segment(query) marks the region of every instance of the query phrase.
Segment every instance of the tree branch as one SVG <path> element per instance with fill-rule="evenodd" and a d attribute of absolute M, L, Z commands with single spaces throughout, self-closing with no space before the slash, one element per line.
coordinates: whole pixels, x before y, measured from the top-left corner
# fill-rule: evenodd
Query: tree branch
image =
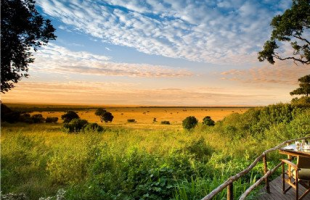
<path fill-rule="evenodd" d="M 306 43 L 310 45 L 310 41 L 309 41 L 306 39 L 296 35 L 293 35 L 294 37 L 301 40 L 306 42 Z"/>
<path fill-rule="evenodd" d="M 310 60 L 306 61 L 308 60 L 304 60 L 293 57 L 289 57 L 283 58 L 278 55 L 273 56 L 278 59 L 283 61 L 284 60 L 294 60 L 295 65 L 296 63 L 295 62 L 297 61 L 303 64 L 310 64 Z"/>

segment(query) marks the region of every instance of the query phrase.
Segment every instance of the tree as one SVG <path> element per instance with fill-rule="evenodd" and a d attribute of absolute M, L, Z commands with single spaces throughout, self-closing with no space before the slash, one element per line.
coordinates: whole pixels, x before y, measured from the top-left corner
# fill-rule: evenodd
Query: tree
<path fill-rule="evenodd" d="M 3 93 L 7 92 L 14 87 L 14 83 L 16 83 L 23 77 L 28 77 L 28 68 L 29 64 L 35 62 L 32 54 L 33 50 L 36 51 L 40 47 L 47 44 L 49 40 L 53 40 L 57 38 L 54 34 L 55 28 L 51 25 L 51 21 L 42 17 L 35 8 L 35 0 L 1 0 L 1 73 L 1 92 Z"/>
<path fill-rule="evenodd" d="M 103 121 L 107 123 L 108 122 L 112 122 L 112 121 L 114 117 L 110 112 L 107 112 L 103 113 L 100 117 L 102 122 Z"/>
<path fill-rule="evenodd" d="M 106 110 L 102 108 L 98 108 L 95 112 L 95 116 L 96 115 L 100 117 L 102 115 L 107 112 Z"/>
<path fill-rule="evenodd" d="M 193 116 L 190 116 L 186 118 L 182 121 L 183 128 L 188 130 L 192 129 L 198 124 L 198 120 Z"/>
<path fill-rule="evenodd" d="M 306 97 L 308 97 L 310 93 L 310 75 L 306 75 L 306 76 L 300 78 L 297 80 L 301 83 L 299 85 L 300 87 L 296 89 L 291 92 L 290 91 L 290 95 L 306 95 Z"/>
<path fill-rule="evenodd" d="M 265 60 L 272 64 L 275 63 L 274 59 L 285 60 L 291 60 L 304 64 L 310 64 L 310 40 L 305 37 L 308 36 L 307 31 L 309 31 L 310 25 L 310 0 L 293 0 L 292 7 L 286 10 L 282 15 L 278 15 L 274 17 L 271 23 L 272 28 L 273 28 L 270 40 L 266 41 L 264 45 L 263 50 L 258 53 L 258 58 L 261 62 Z M 291 46 L 293 50 L 293 56 L 285 55 L 281 55 L 275 50 L 279 48 L 277 41 L 282 42 L 291 42 Z M 305 32 L 306 30 L 306 34 L 302 34 Z"/>
<path fill-rule="evenodd" d="M 210 116 L 206 116 L 203 120 L 203 124 L 209 126 L 214 126 L 215 124 L 214 120 L 212 120 Z"/>
<path fill-rule="evenodd" d="M 79 119 L 79 117 L 77 113 L 73 111 L 68 111 L 67 113 L 61 116 L 61 120 L 62 119 L 64 123 L 68 123 L 74 119 Z"/>

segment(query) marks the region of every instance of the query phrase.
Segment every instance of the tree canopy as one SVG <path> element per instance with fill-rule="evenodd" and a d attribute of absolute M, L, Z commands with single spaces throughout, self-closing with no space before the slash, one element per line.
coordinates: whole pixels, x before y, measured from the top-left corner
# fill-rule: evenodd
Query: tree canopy
<path fill-rule="evenodd" d="M 294 90 L 295 91 L 290 92 L 291 95 L 306 95 L 306 97 L 308 97 L 310 93 L 310 75 L 306 75 L 306 76 L 299 78 L 298 81 L 300 82 L 299 86 L 300 87 Z"/>
<path fill-rule="evenodd" d="M 278 15 L 274 17 L 271 23 L 272 28 L 273 28 L 270 40 L 266 41 L 264 45 L 263 50 L 258 53 L 258 57 L 259 61 L 267 60 L 269 63 L 274 64 L 276 59 L 283 60 L 291 60 L 304 64 L 310 64 L 310 43 L 309 36 L 308 32 L 310 27 L 310 0 L 293 0 L 292 7 L 286 10 L 282 15 Z M 279 52 L 275 51 L 279 48 L 278 42 L 290 42 L 293 51 L 292 55 L 285 55 L 283 52 L 281 56 Z"/>
<path fill-rule="evenodd" d="M 38 12 L 35 7 L 35 0 L 1 0 L 1 92 L 4 93 L 14 87 L 14 83 L 16 83 L 23 77 L 28 77 L 28 68 L 29 64 L 34 62 L 32 52 L 37 50 L 40 46 L 47 44 L 49 40 L 53 40 L 57 38 L 54 34 L 55 29 L 52 25 L 50 20 L 43 18 Z"/>

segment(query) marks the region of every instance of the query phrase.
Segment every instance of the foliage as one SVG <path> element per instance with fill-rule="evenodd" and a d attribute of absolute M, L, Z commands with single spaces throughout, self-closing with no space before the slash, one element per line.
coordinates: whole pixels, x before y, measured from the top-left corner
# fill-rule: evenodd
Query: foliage
<path fill-rule="evenodd" d="M 45 122 L 45 118 L 43 118 L 42 114 L 36 114 L 32 116 L 31 115 L 32 122 L 35 123 L 44 123 Z"/>
<path fill-rule="evenodd" d="M 61 118 L 63 121 L 63 123 L 68 123 L 72 120 L 75 119 L 79 119 L 79 117 L 77 113 L 73 111 L 68 111 L 67 113 L 61 116 Z"/>
<path fill-rule="evenodd" d="M 274 59 L 285 60 L 292 60 L 295 62 L 299 62 L 303 64 L 310 64 L 310 41 L 306 38 L 308 35 L 303 33 L 308 31 L 310 27 L 310 0 L 294 0 L 291 8 L 286 10 L 282 15 L 278 15 L 274 17 L 271 23 L 272 28 L 273 28 L 270 40 L 265 42 L 263 50 L 258 53 L 258 58 L 260 62 L 266 60 L 273 65 L 275 63 Z M 294 52 L 292 56 L 282 56 L 275 50 L 279 48 L 277 41 L 282 42 L 291 42 L 291 46 Z"/>
<path fill-rule="evenodd" d="M 112 114 L 113 113 L 107 112 L 103 113 L 100 117 L 101 117 L 101 121 L 103 121 L 107 123 L 108 122 L 112 122 L 114 117 Z"/>
<path fill-rule="evenodd" d="M 47 117 L 45 121 L 47 122 L 45 123 L 57 123 L 58 119 L 58 117 Z"/>
<path fill-rule="evenodd" d="M 297 97 L 292 99 L 291 102 L 292 105 L 300 105 L 309 106 L 310 104 L 310 97 L 302 96 L 304 97 L 297 98 Z"/>
<path fill-rule="evenodd" d="M 205 125 L 210 126 L 214 126 L 215 124 L 215 123 L 211 118 L 210 116 L 207 116 L 203 118 L 203 122 L 201 122 Z"/>
<path fill-rule="evenodd" d="M 72 119 L 69 123 L 65 123 L 63 126 L 63 128 L 66 132 L 70 133 L 75 132 L 79 132 L 88 124 L 87 120 L 80 119 L 74 118 L 76 119 Z"/>
<path fill-rule="evenodd" d="M 95 115 L 100 116 L 104 115 L 103 114 L 107 112 L 106 110 L 102 108 L 98 108 L 95 112 Z"/>
<path fill-rule="evenodd" d="M 201 136 L 198 140 L 194 140 L 189 143 L 189 144 L 185 146 L 184 151 L 192 155 L 193 155 L 194 158 L 204 162 L 211 156 L 213 151 L 211 147 L 210 146 L 206 144 L 205 139 L 202 137 Z"/>
<path fill-rule="evenodd" d="M 306 75 L 306 76 L 299 78 L 298 81 L 300 82 L 299 86 L 300 87 L 294 90 L 295 91 L 290 92 L 290 95 L 306 95 L 307 98 L 310 93 L 310 75 Z"/>
<path fill-rule="evenodd" d="M 187 131 L 180 131 L 178 127 L 169 129 L 132 129 L 113 126 L 105 131 L 105 134 L 98 134 L 87 129 L 88 123 L 82 130 L 87 134 L 65 134 L 58 129 L 62 124 L 16 124 L 12 125 L 4 123 L 1 134 L 1 189 L 5 195 L 10 192 L 19 193 L 23 192 L 31 199 L 55 198 L 56 191 L 62 188 L 66 191 L 63 198 L 78 200 L 88 199 L 97 200 L 105 199 L 110 200 L 135 199 L 200 199 L 229 178 L 247 167 L 257 155 L 287 139 L 305 136 L 310 133 L 310 111 L 309 107 L 286 104 L 279 104 L 266 107 L 253 108 L 242 114 L 235 113 L 216 123 L 214 127 L 201 126 L 193 130 L 189 135 Z M 234 182 L 234 193 L 236 197 L 240 196 L 249 186 L 262 176 L 262 162 L 247 175 Z M 268 167 L 273 168 L 279 161 L 280 155 L 270 153 Z M 214 198 L 214 200 L 226 199 L 226 189 Z"/>
<path fill-rule="evenodd" d="M 135 123 L 137 121 L 134 119 L 127 119 L 127 122 L 130 123 Z"/>
<path fill-rule="evenodd" d="M 104 130 L 102 126 L 101 126 L 96 123 L 89 123 L 84 127 L 84 131 L 87 132 L 102 132 Z"/>
<path fill-rule="evenodd" d="M 168 121 L 161 121 L 161 125 L 162 124 L 170 125 L 170 122 Z"/>
<path fill-rule="evenodd" d="M 190 116 L 186 118 L 182 121 L 182 124 L 183 128 L 188 130 L 192 129 L 198 124 L 198 120 L 193 116 Z"/>
<path fill-rule="evenodd" d="M 29 64 L 34 62 L 32 50 L 36 51 L 40 47 L 47 44 L 49 40 L 53 40 L 57 37 L 53 34 L 55 30 L 50 21 L 43 18 L 38 12 L 35 7 L 35 0 L 27 0 L 23 1 L 19 0 L 2 0 L 1 3 L 1 72 L 1 92 L 6 92 L 13 88 L 15 83 L 16 83 L 23 77 L 28 77 L 28 68 Z"/>
<path fill-rule="evenodd" d="M 277 104 L 264 107 L 250 109 L 243 114 L 238 114 L 236 113 L 224 118 L 223 120 L 218 122 L 215 126 L 216 130 L 225 134 L 229 135 L 235 139 L 241 139 L 239 138 L 250 136 L 260 140 L 263 140 L 267 138 L 268 132 L 276 127 L 286 126 L 291 124 L 297 116 L 299 116 L 308 110 L 307 107 L 296 106 L 289 104 Z M 289 138 L 288 134 L 284 137 L 284 133 L 280 133 L 276 137 L 283 138 Z M 297 133 L 294 132 L 291 136 Z"/>

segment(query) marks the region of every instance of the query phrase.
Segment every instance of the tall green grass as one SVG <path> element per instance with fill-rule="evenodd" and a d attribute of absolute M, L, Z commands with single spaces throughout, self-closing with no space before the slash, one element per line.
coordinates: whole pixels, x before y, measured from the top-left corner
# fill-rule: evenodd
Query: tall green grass
<path fill-rule="evenodd" d="M 307 135 L 310 131 L 310 110 L 306 108 L 291 107 L 287 105 L 281 104 L 273 106 L 251 109 L 242 115 L 234 114 L 217 123 L 214 128 L 199 124 L 194 131 L 125 129 L 120 127 L 110 128 L 102 134 L 90 132 L 75 134 L 67 134 L 60 131 L 61 125 L 48 125 L 2 124 L 1 149 L 1 187 L 2 193 L 25 193 L 31 199 L 37 199 L 41 197 L 54 196 L 61 187 L 66 190 L 65 195 L 66 199 L 157 199 L 201 199 L 228 178 L 244 169 L 260 154 L 266 149 L 276 145 L 284 140 Z M 251 172 L 234 183 L 234 190 L 236 197 L 240 196 L 244 190 L 261 177 L 263 167 L 260 162 Z M 269 169 L 279 162 L 280 157 L 276 152 L 269 155 Z M 225 199 L 227 191 L 223 191 L 214 199 Z"/>

